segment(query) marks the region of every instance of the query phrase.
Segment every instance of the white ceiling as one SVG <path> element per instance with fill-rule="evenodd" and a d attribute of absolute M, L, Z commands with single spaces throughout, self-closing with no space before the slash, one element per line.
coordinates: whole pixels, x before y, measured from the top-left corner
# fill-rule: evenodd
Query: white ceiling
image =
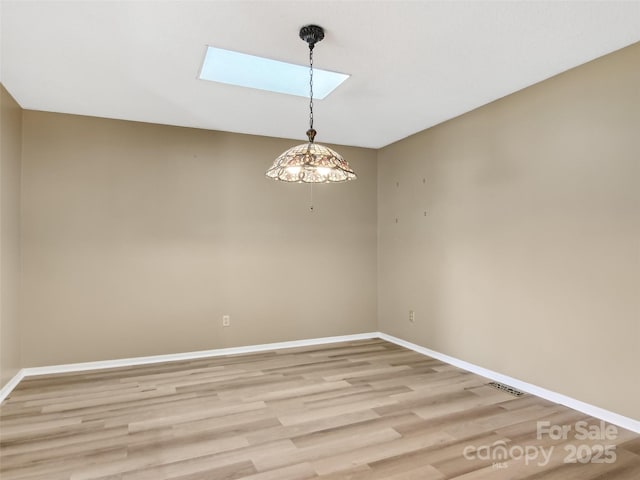
<path fill-rule="evenodd" d="M 319 142 L 379 148 L 578 65 L 640 40 L 640 1 L 330 1 L 326 0 L 270 1 L 177 1 L 86 1 L 1 0 L 2 51 L 0 80 L 24 108 L 290 138 L 304 139 L 308 121 L 307 99 L 197 80 L 206 44 L 304 65 L 308 60 L 308 45 L 298 38 L 299 27 L 313 22 L 324 27 L 327 35 L 314 51 L 315 66 L 353 75 L 326 99 L 315 102 L 315 123 Z"/>

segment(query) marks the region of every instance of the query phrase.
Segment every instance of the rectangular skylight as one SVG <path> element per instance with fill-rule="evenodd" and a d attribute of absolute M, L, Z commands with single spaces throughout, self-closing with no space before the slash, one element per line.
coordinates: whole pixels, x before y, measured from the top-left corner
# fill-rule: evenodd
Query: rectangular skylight
<path fill-rule="evenodd" d="M 199 78 L 205 80 L 286 94 L 309 97 L 309 66 L 302 66 L 208 46 L 206 54 Z M 318 69 L 314 67 L 313 80 L 314 98 L 323 99 L 350 76 L 346 74 Z"/>

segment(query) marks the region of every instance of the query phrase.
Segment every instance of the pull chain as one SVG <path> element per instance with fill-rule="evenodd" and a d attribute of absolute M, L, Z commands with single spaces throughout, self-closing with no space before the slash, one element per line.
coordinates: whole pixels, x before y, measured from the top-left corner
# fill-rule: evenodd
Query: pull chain
<path fill-rule="evenodd" d="M 314 212 L 313 193 L 313 183 L 310 183 L 310 212 Z"/>

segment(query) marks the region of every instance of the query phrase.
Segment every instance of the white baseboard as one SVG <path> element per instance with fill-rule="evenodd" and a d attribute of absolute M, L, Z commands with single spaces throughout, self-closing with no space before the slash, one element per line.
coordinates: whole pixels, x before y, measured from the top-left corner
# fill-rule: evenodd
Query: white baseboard
<path fill-rule="evenodd" d="M 375 338 L 379 338 L 498 382 L 507 384 L 517 389 L 563 405 L 637 433 L 640 433 L 640 421 L 621 415 L 561 394 L 438 352 L 381 332 L 367 333 L 299 340 L 201 351 L 111 360 L 26 368 L 19 371 L 0 391 L 0 403 L 6 398 L 22 379 L 29 376 L 123 367 L 220 356 L 251 353 L 265 351 L 318 345 Z"/>
<path fill-rule="evenodd" d="M 0 403 L 8 396 L 23 378 L 28 376 L 43 375 L 104 369 L 168 362 L 221 356 L 242 354 L 274 350 L 310 346 L 367 339 L 378 338 L 378 332 L 365 333 L 327 337 L 263 344 L 181 353 L 129 358 L 101 361 L 97 361 L 38 367 L 29 367 L 21 369 L 0 391 Z"/>
<path fill-rule="evenodd" d="M 22 368 L 18 373 L 5 384 L 0 390 L 0 404 L 7 397 L 20 382 L 25 376 L 25 372 Z"/>
<path fill-rule="evenodd" d="M 498 382 L 506 384 L 522 391 L 568 407 L 597 418 L 640 434 L 640 421 L 618 414 L 547 389 L 517 379 L 432 350 L 379 331 L 378 337 L 382 339 L 460 368 Z"/>

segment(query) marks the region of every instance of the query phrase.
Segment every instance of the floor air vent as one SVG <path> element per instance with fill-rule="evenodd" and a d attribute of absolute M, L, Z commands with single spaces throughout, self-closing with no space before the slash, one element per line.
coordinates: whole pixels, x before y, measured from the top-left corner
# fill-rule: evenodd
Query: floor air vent
<path fill-rule="evenodd" d="M 517 397 L 519 397 L 525 394 L 525 393 L 517 390 L 507 385 L 501 383 L 495 382 L 490 382 L 487 384 L 495 388 L 506 392 Z"/>

